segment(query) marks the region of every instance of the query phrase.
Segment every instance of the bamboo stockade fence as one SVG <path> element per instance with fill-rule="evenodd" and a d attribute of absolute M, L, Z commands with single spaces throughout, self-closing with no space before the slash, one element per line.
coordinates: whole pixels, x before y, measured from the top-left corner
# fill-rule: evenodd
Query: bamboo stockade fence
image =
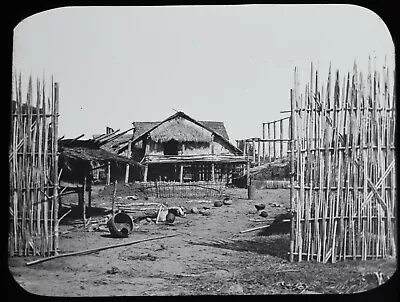
<path fill-rule="evenodd" d="M 290 131 L 291 117 L 290 116 L 277 120 L 263 123 L 263 137 L 261 138 L 253 137 L 255 138 L 248 138 L 240 140 L 236 140 L 237 146 L 239 149 L 243 151 L 243 155 L 254 165 L 260 166 L 266 163 L 270 163 L 288 156 Z"/>
<path fill-rule="evenodd" d="M 10 179 L 9 230 L 9 246 L 8 251 L 10 256 L 47 255 L 56 254 L 58 249 L 58 189 L 59 185 L 58 164 L 58 124 L 59 88 L 58 83 L 51 82 L 50 95 L 46 95 L 45 81 L 37 80 L 36 98 L 34 97 L 31 78 L 30 76 L 26 98 L 23 101 L 22 92 L 21 74 L 18 79 L 16 75 L 14 81 L 14 95 L 15 99 L 12 103 L 11 122 L 11 136 L 9 154 Z"/>
<path fill-rule="evenodd" d="M 141 182 L 145 193 L 149 196 L 163 198 L 191 198 L 212 197 L 216 197 L 218 198 L 223 196 L 226 187 L 225 182 L 215 181 L 198 181 L 188 182 L 180 183 L 182 182 L 164 181 L 158 181 L 154 182 Z"/>
<path fill-rule="evenodd" d="M 391 76 L 386 66 L 381 73 L 369 69 L 366 77 L 359 71 L 355 63 L 352 73 L 348 73 L 341 82 L 339 71 L 335 72 L 334 79 L 330 67 L 326 87 L 319 84 L 318 71 L 311 66 L 311 79 L 305 88 L 304 95 L 300 93 L 297 68 L 294 73 L 294 87 L 291 93 L 292 130 L 291 167 L 293 174 L 291 180 L 291 207 L 293 213 L 290 252 L 291 260 L 315 260 L 323 262 L 353 259 L 381 258 L 396 255 L 396 237 L 395 134 L 395 98 Z"/>

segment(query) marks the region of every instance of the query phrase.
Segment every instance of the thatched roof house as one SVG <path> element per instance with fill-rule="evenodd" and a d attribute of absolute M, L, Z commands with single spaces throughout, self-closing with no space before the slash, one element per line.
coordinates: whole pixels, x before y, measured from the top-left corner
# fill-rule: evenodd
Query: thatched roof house
<path fill-rule="evenodd" d="M 231 143 L 223 122 L 207 121 L 198 121 L 182 112 L 178 112 L 160 122 L 137 122 L 133 123 L 135 128 L 130 140 L 127 136 L 128 141 L 116 148 L 121 152 L 128 149 L 133 159 L 139 161 L 145 165 L 144 180 L 153 179 L 183 180 L 185 177 L 185 169 L 191 180 L 205 180 L 214 178 L 215 174 L 220 174 L 229 173 L 228 170 L 232 171 L 236 165 L 241 165 L 246 163 L 246 159 L 242 156 L 242 151 Z M 202 176 L 198 175 L 201 169 Z M 207 169 L 207 173 L 202 171 Z M 176 176 L 178 172 L 181 176 Z"/>

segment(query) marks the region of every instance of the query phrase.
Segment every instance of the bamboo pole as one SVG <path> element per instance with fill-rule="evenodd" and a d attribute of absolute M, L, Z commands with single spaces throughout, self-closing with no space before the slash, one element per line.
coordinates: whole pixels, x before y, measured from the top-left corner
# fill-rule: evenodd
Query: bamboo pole
<path fill-rule="evenodd" d="M 162 239 L 176 236 L 179 234 L 170 234 L 172 235 L 168 235 L 153 237 L 137 240 L 129 242 L 122 243 L 109 246 L 105 246 L 97 248 L 87 250 L 68 253 L 55 255 L 55 256 L 44 258 L 28 262 L 25 264 L 28 266 L 36 264 L 55 259 L 65 257 L 71 256 L 86 255 L 88 254 L 97 252 L 108 249 L 126 246 L 149 241 Z"/>
<path fill-rule="evenodd" d="M 54 196 L 53 200 L 54 208 L 54 249 L 55 255 L 57 255 L 59 246 L 59 233 L 58 210 L 59 201 L 58 192 L 59 185 L 58 164 L 58 125 L 59 103 L 59 84 L 54 82 L 54 96 L 53 129 L 53 144 L 54 148 L 53 152 L 53 166 L 54 172 L 53 176 L 54 190 L 53 196 Z"/>
<path fill-rule="evenodd" d="M 255 163 L 256 163 L 256 155 L 255 144 L 255 140 L 253 137 L 252 142 L 252 150 L 253 148 L 252 153 L 252 162 Z"/>
<path fill-rule="evenodd" d="M 293 216 L 295 203 L 295 177 L 294 179 L 295 173 L 295 141 L 296 137 L 295 126 L 295 102 L 294 93 L 292 89 L 290 91 L 291 110 L 290 129 L 290 152 L 291 150 L 290 157 L 290 201 L 291 221 L 290 244 L 290 262 L 294 262 L 294 257 L 293 253 L 294 251 L 295 221 Z M 263 137 L 265 134 L 265 127 L 263 127 Z"/>
<path fill-rule="evenodd" d="M 270 142 L 271 136 L 271 131 L 270 127 L 271 123 L 267 123 L 267 127 L 268 139 L 269 140 L 268 143 L 268 162 L 269 162 L 273 161 L 271 159 L 271 140 Z"/>
<path fill-rule="evenodd" d="M 263 130 L 262 134 L 263 142 L 262 148 L 263 152 L 262 155 L 263 153 L 263 162 L 266 162 L 265 158 L 266 154 L 265 149 L 265 141 L 264 141 L 266 138 L 266 130 L 265 125 L 267 124 L 263 123 Z"/>
<path fill-rule="evenodd" d="M 280 143 L 280 158 L 283 158 L 283 121 L 282 118 L 279 122 L 280 128 L 279 139 L 281 140 Z"/>
<path fill-rule="evenodd" d="M 273 124 L 273 140 L 274 138 L 273 147 L 273 156 L 275 162 L 276 159 L 276 155 L 277 153 L 276 150 L 277 152 L 276 147 L 276 141 L 275 141 L 277 137 L 276 132 L 276 121 L 274 121 Z"/>

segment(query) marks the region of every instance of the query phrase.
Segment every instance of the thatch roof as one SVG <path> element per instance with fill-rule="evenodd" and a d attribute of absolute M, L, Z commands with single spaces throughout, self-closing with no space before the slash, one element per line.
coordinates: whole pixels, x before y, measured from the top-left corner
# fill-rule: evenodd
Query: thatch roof
<path fill-rule="evenodd" d="M 80 161 L 86 161 L 84 162 L 93 161 L 103 163 L 110 161 L 118 163 L 126 163 L 137 166 L 142 166 L 141 164 L 135 161 L 125 157 L 109 152 L 98 147 L 89 140 L 83 141 L 78 140 L 71 143 L 71 141 L 66 140 L 64 141 L 60 141 L 59 145 L 60 157 L 61 162 Z"/>
<path fill-rule="evenodd" d="M 202 127 L 191 122 L 179 116 L 175 118 L 167 121 L 154 128 L 149 134 L 150 138 L 154 141 L 159 143 L 163 143 L 168 141 L 173 140 L 180 142 L 211 142 L 211 132 Z"/>
<path fill-rule="evenodd" d="M 120 136 L 105 144 L 101 146 L 101 149 L 106 150 L 106 151 L 115 153 L 122 145 L 127 144 L 130 139 L 132 139 L 132 133 L 128 134 L 125 134 Z M 102 134 L 94 134 L 93 137 L 94 139 L 100 136 Z"/>
<path fill-rule="evenodd" d="M 199 123 L 200 123 L 207 127 L 211 129 L 222 136 L 225 140 L 229 140 L 229 137 L 227 131 L 223 122 L 213 121 L 199 121 Z"/>
<path fill-rule="evenodd" d="M 135 135 L 133 142 L 136 142 L 140 140 L 147 135 L 151 135 L 151 132 L 155 131 L 155 129 L 159 128 L 164 124 L 172 120 L 180 118 L 183 120 L 184 119 L 194 124 L 203 128 L 214 135 L 220 138 L 236 152 L 240 154 L 243 152 L 235 146 L 230 143 L 228 139 L 227 139 L 221 134 L 215 131 L 204 124 L 194 119 L 182 112 L 177 112 L 177 113 L 169 117 L 163 121 L 155 125 L 149 129 L 138 136 Z M 205 141 L 204 137 L 197 140 L 200 141 Z M 171 134 L 167 134 L 167 136 L 172 136 Z M 160 139 L 160 135 L 157 136 L 157 138 Z M 182 129 L 178 129 L 183 131 L 184 129 L 180 128 Z M 212 124 L 210 121 L 207 123 Z M 221 126 L 221 124 L 217 125 Z M 136 123 L 133 124 L 136 125 Z M 191 136 L 190 134 L 189 137 Z"/>
<path fill-rule="evenodd" d="M 217 133 L 221 136 L 226 140 L 229 140 L 229 137 L 227 131 L 223 122 L 213 121 L 199 121 L 197 122 L 201 124 Z M 133 137 L 133 139 L 135 139 L 152 128 L 160 124 L 160 120 L 155 122 L 134 122 L 135 130 Z"/>

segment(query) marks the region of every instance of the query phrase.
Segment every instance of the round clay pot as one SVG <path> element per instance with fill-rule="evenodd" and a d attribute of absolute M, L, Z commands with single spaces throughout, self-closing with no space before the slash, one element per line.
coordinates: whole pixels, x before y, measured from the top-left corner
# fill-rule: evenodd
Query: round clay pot
<path fill-rule="evenodd" d="M 257 210 L 261 210 L 265 209 L 266 205 L 264 204 L 256 204 L 255 207 Z"/>
<path fill-rule="evenodd" d="M 220 201 L 215 201 L 214 204 L 215 207 L 220 207 L 224 204 Z"/>
<path fill-rule="evenodd" d="M 166 221 L 169 223 L 173 223 L 175 220 L 175 215 L 173 213 L 169 212 L 166 217 Z"/>

